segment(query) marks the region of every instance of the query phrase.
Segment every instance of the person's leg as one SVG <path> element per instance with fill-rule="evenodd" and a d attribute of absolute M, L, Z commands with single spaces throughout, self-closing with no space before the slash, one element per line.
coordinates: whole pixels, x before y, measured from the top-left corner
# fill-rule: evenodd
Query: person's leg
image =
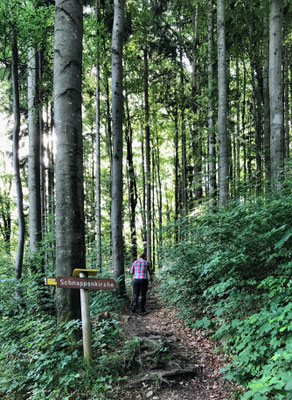
<path fill-rule="evenodd" d="M 139 295 L 140 293 L 140 279 L 133 279 L 133 299 L 132 310 L 135 311 L 137 307 Z"/>
<path fill-rule="evenodd" d="M 146 298 L 148 286 L 148 280 L 146 279 L 142 279 L 141 282 L 141 292 L 142 296 L 141 303 L 141 311 L 144 312 L 145 312 Z"/>

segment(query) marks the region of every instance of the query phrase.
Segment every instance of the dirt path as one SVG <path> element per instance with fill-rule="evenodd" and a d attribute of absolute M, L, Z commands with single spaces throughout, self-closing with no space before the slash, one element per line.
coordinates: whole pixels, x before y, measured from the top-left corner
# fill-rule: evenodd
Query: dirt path
<path fill-rule="evenodd" d="M 220 370 L 224 365 L 224 361 L 221 356 L 214 354 L 214 347 L 211 341 L 203 335 L 194 336 L 193 332 L 184 326 L 183 322 L 177 319 L 169 310 L 159 303 L 155 295 L 155 290 L 151 289 L 148 297 L 147 312 L 144 316 L 139 311 L 134 314 L 129 310 L 123 318 L 123 326 L 125 333 L 129 336 L 139 337 L 140 347 L 135 359 L 137 360 L 133 373 L 129 375 L 119 391 L 119 398 L 127 400 L 137 399 L 168 400 L 188 400 L 192 399 L 203 400 L 231 400 L 234 388 L 224 377 Z"/>

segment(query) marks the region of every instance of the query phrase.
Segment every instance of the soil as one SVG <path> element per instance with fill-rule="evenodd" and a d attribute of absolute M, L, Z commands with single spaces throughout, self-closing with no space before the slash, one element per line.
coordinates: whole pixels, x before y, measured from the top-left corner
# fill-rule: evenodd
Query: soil
<path fill-rule="evenodd" d="M 135 336 L 139 338 L 140 346 L 135 358 L 134 367 L 119 388 L 115 392 L 117 398 L 127 400 L 139 399 L 162 400 L 229 400 L 234 398 L 233 394 L 237 387 L 225 379 L 223 373 L 219 371 L 225 366 L 225 356 L 216 354 L 214 344 L 204 335 L 193 331 L 185 326 L 170 310 L 160 303 L 155 294 L 156 290 L 152 288 L 148 293 L 147 306 L 147 313 L 142 314 L 138 309 L 134 314 L 129 307 L 122 319 L 122 324 L 125 334 L 129 337 Z"/>

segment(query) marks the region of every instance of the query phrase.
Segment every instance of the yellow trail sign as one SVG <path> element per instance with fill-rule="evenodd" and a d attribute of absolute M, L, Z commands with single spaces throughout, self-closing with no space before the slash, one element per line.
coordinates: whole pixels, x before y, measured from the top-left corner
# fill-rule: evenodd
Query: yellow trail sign
<path fill-rule="evenodd" d="M 57 285 L 57 281 L 56 278 L 45 278 L 45 285 L 51 285 L 55 286 Z"/>

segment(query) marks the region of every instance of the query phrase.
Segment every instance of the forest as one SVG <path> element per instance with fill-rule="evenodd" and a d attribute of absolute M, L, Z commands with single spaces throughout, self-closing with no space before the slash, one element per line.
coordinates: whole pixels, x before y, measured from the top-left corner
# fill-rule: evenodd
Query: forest
<path fill-rule="evenodd" d="M 121 320 L 128 313 L 132 294 L 130 268 L 141 252 L 146 254 L 154 272 L 154 288 L 150 292 L 191 331 L 191 336 L 211 339 L 216 353 L 224 354 L 225 364 L 220 373 L 236 387 L 228 399 L 292 400 L 292 175 L 291 146 L 292 118 L 292 1 L 285 0 L 0 0 L 0 153 L 0 397 L 6 400 L 129 399 L 116 392 L 133 370 L 141 340 L 124 335 Z M 89 291 L 93 360 L 82 359 L 80 290 L 44 285 L 44 278 L 71 277 L 75 269 L 98 270 L 97 278 L 116 280 L 116 289 Z M 167 358 L 164 346 L 154 350 L 155 357 Z"/>

